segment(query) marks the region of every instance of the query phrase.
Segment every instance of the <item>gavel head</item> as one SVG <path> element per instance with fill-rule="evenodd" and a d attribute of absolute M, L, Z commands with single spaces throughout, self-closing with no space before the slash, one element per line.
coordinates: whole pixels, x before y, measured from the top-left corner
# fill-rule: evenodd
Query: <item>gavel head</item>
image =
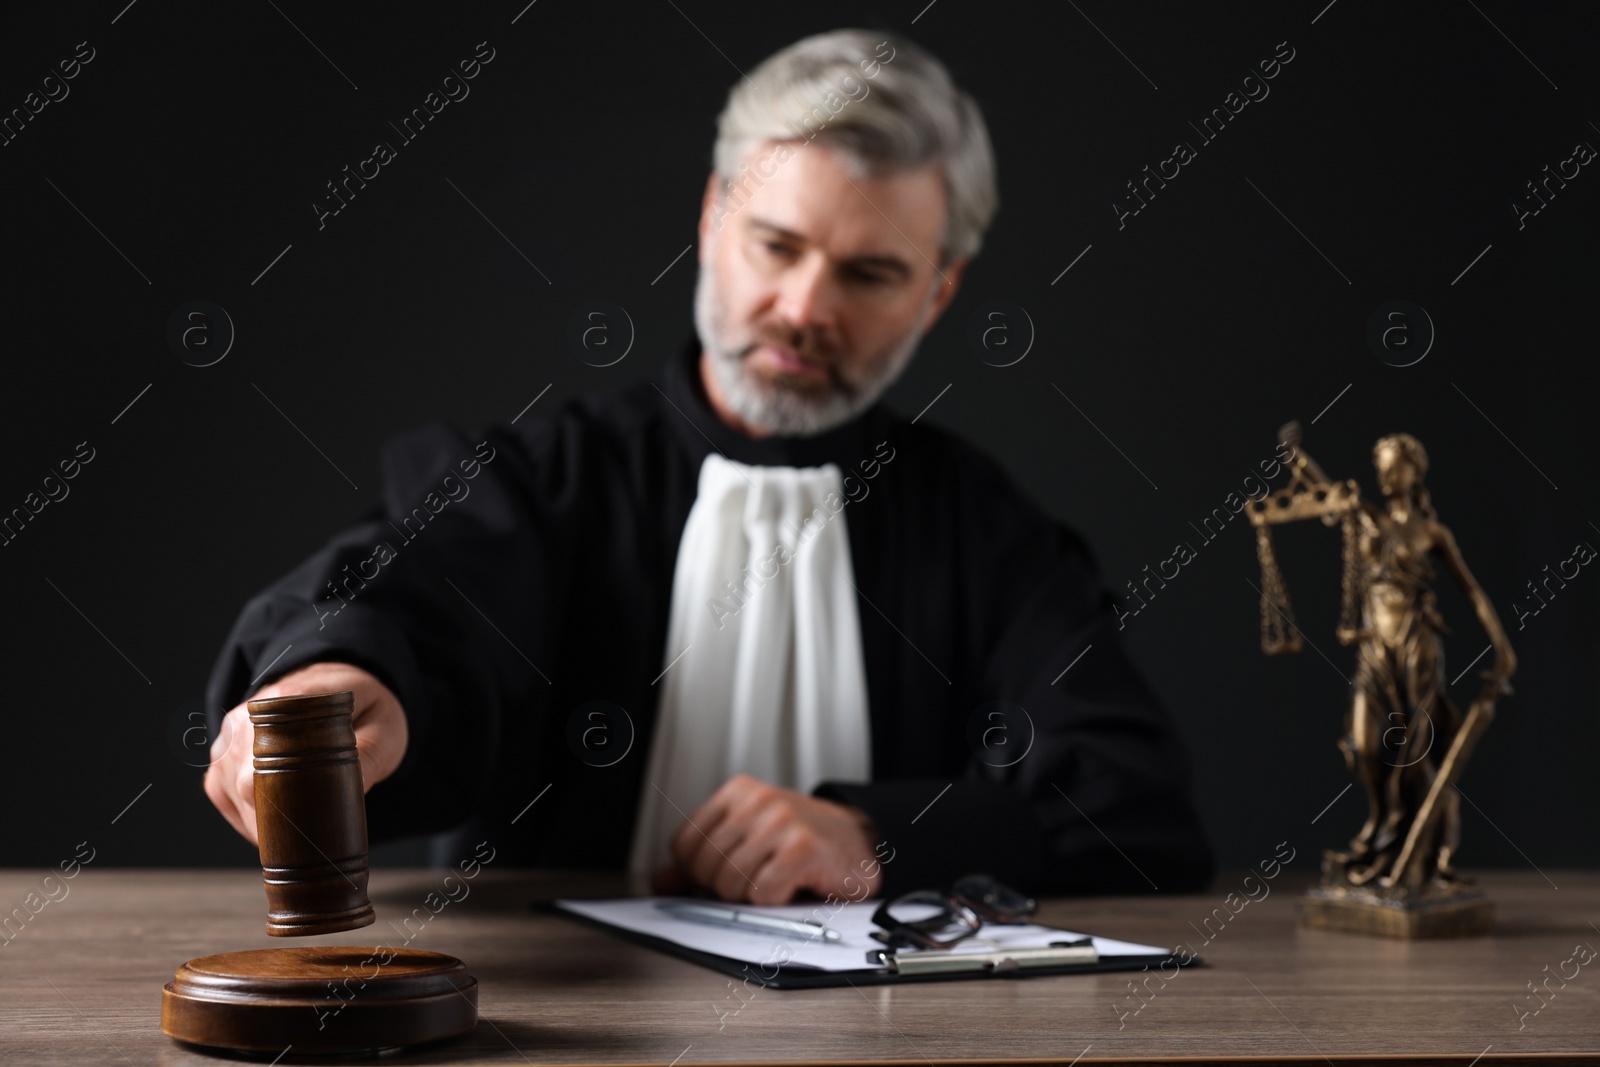
<path fill-rule="evenodd" d="M 268 904 L 267 933 L 279 936 L 299 936 L 351 930 L 374 923 L 375 914 L 368 897 L 368 848 L 362 777 L 352 724 L 353 692 L 281 697 L 249 701 L 248 709 L 253 728 L 254 782 L 258 839 Z"/>

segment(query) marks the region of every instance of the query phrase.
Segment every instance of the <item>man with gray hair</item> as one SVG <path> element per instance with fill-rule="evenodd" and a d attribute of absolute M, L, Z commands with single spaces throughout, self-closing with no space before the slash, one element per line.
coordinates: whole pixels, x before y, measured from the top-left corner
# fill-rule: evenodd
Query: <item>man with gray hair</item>
<path fill-rule="evenodd" d="M 994 461 L 944 430 L 898 418 L 878 402 L 952 298 L 998 206 L 993 156 L 979 108 L 932 55 L 893 34 L 844 30 L 808 37 L 773 55 L 733 87 L 723 112 L 701 210 L 693 334 L 653 380 L 489 429 L 477 446 L 447 425 L 413 430 L 385 446 L 383 503 L 245 606 L 213 671 L 207 705 L 222 709 L 205 789 L 224 816 L 250 840 L 255 829 L 245 698 L 352 689 L 372 840 L 436 831 L 491 838 L 512 863 L 628 869 L 661 892 L 708 888 L 723 899 L 782 904 L 803 893 L 863 899 L 984 871 L 1031 893 L 1197 889 L 1211 878 L 1212 855 L 1188 795 L 1187 760 L 1162 709 L 1119 646 L 1111 598 L 1080 538 L 1021 495 Z"/>

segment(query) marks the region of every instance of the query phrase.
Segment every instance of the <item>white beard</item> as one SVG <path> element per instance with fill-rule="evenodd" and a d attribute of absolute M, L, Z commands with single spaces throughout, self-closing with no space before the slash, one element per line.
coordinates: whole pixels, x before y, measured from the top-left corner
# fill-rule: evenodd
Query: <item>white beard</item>
<path fill-rule="evenodd" d="M 935 292 L 931 285 L 918 313 L 916 325 L 859 383 L 830 386 L 827 394 L 820 397 L 765 381 L 748 371 L 742 363 L 756 347 L 729 344 L 725 329 L 727 310 L 714 277 L 714 243 L 708 250 L 707 261 L 699 265 L 693 306 L 697 333 L 709 357 L 710 366 L 728 407 L 743 421 L 780 434 L 806 436 L 818 434 L 845 423 L 870 407 L 900 375 L 917 349 Z"/>

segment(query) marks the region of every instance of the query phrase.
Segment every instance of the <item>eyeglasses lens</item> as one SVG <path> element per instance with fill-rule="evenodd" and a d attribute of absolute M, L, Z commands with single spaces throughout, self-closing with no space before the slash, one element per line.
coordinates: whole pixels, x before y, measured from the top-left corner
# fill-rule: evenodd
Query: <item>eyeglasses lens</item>
<path fill-rule="evenodd" d="M 968 876 L 957 882 L 953 888 L 953 894 L 957 899 L 971 908 L 985 921 L 1004 923 L 1019 923 L 1032 915 L 1037 906 L 1035 901 L 987 876 Z"/>
<path fill-rule="evenodd" d="M 888 917 L 895 927 L 913 931 L 927 941 L 939 944 L 949 944 L 972 935 L 977 929 L 975 918 L 971 913 L 934 894 L 911 894 L 889 904 L 887 908 Z"/>

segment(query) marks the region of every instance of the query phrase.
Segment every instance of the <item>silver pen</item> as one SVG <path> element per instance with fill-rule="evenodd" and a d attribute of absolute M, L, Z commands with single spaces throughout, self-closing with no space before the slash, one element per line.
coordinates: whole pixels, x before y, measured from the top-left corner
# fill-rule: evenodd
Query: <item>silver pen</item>
<path fill-rule="evenodd" d="M 892 973 L 906 975 L 977 971 L 1004 973 L 1043 967 L 1096 964 L 1100 958 L 1090 936 L 1071 940 L 1053 942 L 1045 946 L 1001 948 L 990 952 L 918 950 L 905 954 L 879 949 L 868 951 L 866 955 L 868 964 L 887 967 Z"/>
<path fill-rule="evenodd" d="M 661 901 L 656 905 L 659 909 L 683 920 L 738 928 L 753 932 L 764 932 L 809 941 L 837 942 L 842 938 L 839 932 L 814 921 L 785 919 L 719 906 L 680 901 Z"/>

